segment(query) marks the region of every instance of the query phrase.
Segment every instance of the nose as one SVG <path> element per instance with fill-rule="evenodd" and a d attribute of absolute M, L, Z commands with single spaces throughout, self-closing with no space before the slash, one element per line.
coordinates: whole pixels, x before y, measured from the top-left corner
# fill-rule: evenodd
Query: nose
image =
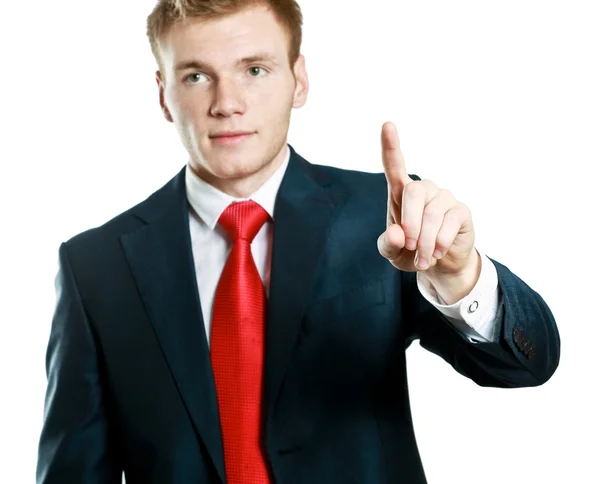
<path fill-rule="evenodd" d="M 211 114 L 214 116 L 220 116 L 225 117 L 243 113 L 245 109 L 245 87 L 234 80 L 220 79 L 216 85 L 215 92 L 215 99 L 211 106 Z"/>

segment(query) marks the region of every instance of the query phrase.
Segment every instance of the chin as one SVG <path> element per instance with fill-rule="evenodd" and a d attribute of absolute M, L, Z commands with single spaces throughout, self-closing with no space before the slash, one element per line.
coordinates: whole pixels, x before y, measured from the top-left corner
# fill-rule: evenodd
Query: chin
<path fill-rule="evenodd" d="M 260 164 L 260 162 L 250 163 L 246 160 L 232 161 L 222 160 L 216 164 L 217 166 L 213 165 L 213 173 L 220 178 L 233 179 L 237 179 L 250 176 L 264 168 L 267 164 Z"/>

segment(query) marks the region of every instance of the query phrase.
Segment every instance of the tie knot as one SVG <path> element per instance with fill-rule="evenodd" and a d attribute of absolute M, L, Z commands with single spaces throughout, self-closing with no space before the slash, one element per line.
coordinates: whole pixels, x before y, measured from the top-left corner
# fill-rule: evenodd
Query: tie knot
<path fill-rule="evenodd" d="M 234 242 L 240 239 L 246 239 L 250 244 L 269 217 L 268 213 L 259 205 L 255 202 L 250 200 L 239 202 L 233 202 L 224 210 L 219 219 L 219 223 L 227 232 Z"/>

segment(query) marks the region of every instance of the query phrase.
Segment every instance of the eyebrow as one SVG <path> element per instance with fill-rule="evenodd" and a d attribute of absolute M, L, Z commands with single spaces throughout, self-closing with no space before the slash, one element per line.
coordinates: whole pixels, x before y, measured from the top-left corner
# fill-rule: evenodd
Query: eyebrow
<path fill-rule="evenodd" d="M 268 62 L 275 65 L 279 65 L 276 59 L 272 54 L 262 52 L 264 53 L 259 53 L 239 59 L 235 63 L 236 66 L 246 65 L 255 62 Z M 175 70 L 178 71 L 194 68 L 203 70 L 205 69 L 209 70 L 212 68 L 207 64 L 200 60 L 188 60 L 180 62 L 176 65 Z"/>

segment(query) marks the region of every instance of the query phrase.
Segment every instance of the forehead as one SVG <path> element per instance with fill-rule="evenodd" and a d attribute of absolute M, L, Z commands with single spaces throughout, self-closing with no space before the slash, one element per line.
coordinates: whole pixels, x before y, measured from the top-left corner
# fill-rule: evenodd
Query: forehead
<path fill-rule="evenodd" d="M 271 11 L 265 5 L 246 9 L 234 14 L 211 20 L 192 18 L 174 24 L 160 39 L 159 46 L 162 60 L 167 68 L 179 63 L 189 61 L 200 61 L 210 63 L 216 66 L 235 62 L 239 58 L 256 53 L 258 51 L 271 54 L 282 61 L 287 58 L 288 39 L 284 28 L 280 25 Z"/>

